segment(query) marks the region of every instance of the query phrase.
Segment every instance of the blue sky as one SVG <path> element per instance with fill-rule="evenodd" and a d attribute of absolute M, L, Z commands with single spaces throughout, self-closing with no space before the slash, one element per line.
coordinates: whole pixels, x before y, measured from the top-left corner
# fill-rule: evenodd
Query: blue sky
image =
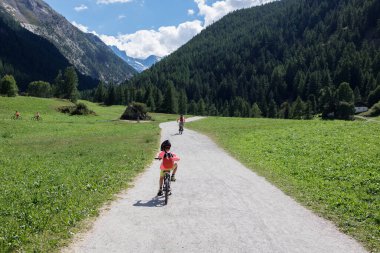
<path fill-rule="evenodd" d="M 87 26 L 90 30 L 94 30 L 100 34 L 114 35 L 119 33 L 128 34 L 136 32 L 137 30 L 150 29 L 156 29 L 162 26 L 169 26 L 179 24 L 196 18 L 196 15 L 190 16 L 187 13 L 189 9 L 196 9 L 197 6 L 193 0 L 137 0 L 124 3 L 102 4 L 97 4 L 95 0 L 45 0 L 50 6 L 64 16 L 70 21 L 74 21 L 80 24 Z M 78 11 L 74 11 L 77 6 Z"/>
<path fill-rule="evenodd" d="M 165 56 L 169 54 L 185 43 L 207 26 L 216 21 L 231 11 L 242 8 L 245 8 L 273 1 L 274 0 L 45 0 L 49 5 L 59 13 L 66 17 L 66 19 L 85 32 L 90 32 L 96 34 L 108 45 L 114 45 L 123 50 L 130 56 L 138 58 L 145 58 L 150 55 Z"/>

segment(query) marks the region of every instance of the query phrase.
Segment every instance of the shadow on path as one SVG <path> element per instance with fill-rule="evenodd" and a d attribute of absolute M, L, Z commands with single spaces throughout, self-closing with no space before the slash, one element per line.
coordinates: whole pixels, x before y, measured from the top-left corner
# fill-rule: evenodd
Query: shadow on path
<path fill-rule="evenodd" d="M 155 197 L 148 201 L 147 202 L 143 200 L 139 200 L 132 206 L 143 207 L 163 207 L 164 205 L 164 200 L 156 196 L 157 197 Z"/>

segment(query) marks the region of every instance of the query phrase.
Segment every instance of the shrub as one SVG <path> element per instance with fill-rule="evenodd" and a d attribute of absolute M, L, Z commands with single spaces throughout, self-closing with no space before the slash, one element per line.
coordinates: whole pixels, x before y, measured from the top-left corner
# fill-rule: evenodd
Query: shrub
<path fill-rule="evenodd" d="M 348 120 L 352 119 L 355 112 L 355 108 L 353 103 L 343 102 L 339 102 L 338 106 L 337 107 L 336 115 L 338 119 L 341 119 Z"/>
<path fill-rule="evenodd" d="M 148 109 L 146 105 L 147 104 L 142 103 L 134 102 L 129 105 L 128 106 L 123 114 L 120 118 L 120 119 L 129 120 L 151 120 L 151 118 L 147 113 Z"/>
<path fill-rule="evenodd" d="M 379 116 L 380 114 L 380 101 L 379 101 L 371 107 L 368 112 L 365 113 L 364 116 L 375 117 L 375 116 Z"/>
<path fill-rule="evenodd" d="M 12 75 L 5 75 L 0 81 L 0 93 L 1 95 L 5 95 L 9 97 L 13 97 L 17 95 L 18 91 L 18 87 L 14 78 Z"/>
<path fill-rule="evenodd" d="M 50 84 L 51 83 L 40 81 L 34 81 L 36 82 L 31 82 L 28 86 L 28 93 L 30 96 L 41 97 L 47 98 L 52 97 L 52 88 Z"/>
<path fill-rule="evenodd" d="M 63 106 L 58 108 L 58 111 L 72 115 L 96 115 L 96 113 L 88 108 L 84 103 L 78 103 L 73 106 Z"/>
<path fill-rule="evenodd" d="M 376 89 L 371 92 L 370 93 L 368 97 L 368 106 L 371 107 L 380 100 L 380 87 L 379 85 Z"/>
<path fill-rule="evenodd" d="M 94 111 L 90 110 L 84 103 L 77 103 L 72 112 L 71 115 L 88 115 L 92 114 L 95 115 Z"/>
<path fill-rule="evenodd" d="M 350 86 L 347 82 L 344 82 L 340 84 L 337 91 L 337 98 L 339 102 L 355 103 L 354 102 L 354 93 Z"/>

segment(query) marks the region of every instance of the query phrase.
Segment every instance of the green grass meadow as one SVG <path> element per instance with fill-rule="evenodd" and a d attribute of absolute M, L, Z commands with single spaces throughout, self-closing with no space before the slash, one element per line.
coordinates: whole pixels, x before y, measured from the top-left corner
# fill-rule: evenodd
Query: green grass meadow
<path fill-rule="evenodd" d="M 72 235 L 83 227 L 86 219 L 96 216 L 100 207 L 113 198 L 115 194 L 128 187 L 134 177 L 150 163 L 159 145 L 160 130 L 158 126 L 158 122 L 175 119 L 175 115 L 153 115 L 156 121 L 147 123 L 134 123 L 117 120 L 126 108 L 122 106 L 103 107 L 86 101 L 88 107 L 96 112 L 98 116 L 69 116 L 56 111 L 57 107 L 71 104 L 64 100 L 21 97 L 12 98 L 0 97 L 0 252 L 52 252 L 67 244 Z M 23 120 L 10 120 L 16 110 L 20 111 Z M 39 110 L 43 121 L 34 121 L 30 119 Z"/>
<path fill-rule="evenodd" d="M 373 252 L 380 252 L 380 126 L 378 122 L 354 121 L 327 121 L 317 120 L 307 121 L 262 119 L 222 118 L 212 117 L 204 120 L 188 123 L 187 127 L 200 131 L 210 136 L 230 153 L 254 171 L 266 178 L 305 206 L 335 223 L 341 231 L 351 235 Z"/>

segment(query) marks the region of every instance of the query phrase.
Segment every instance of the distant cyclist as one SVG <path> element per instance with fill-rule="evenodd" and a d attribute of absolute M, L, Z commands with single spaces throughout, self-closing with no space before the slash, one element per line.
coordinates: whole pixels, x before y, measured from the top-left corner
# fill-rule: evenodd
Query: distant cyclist
<path fill-rule="evenodd" d="M 20 112 L 19 112 L 16 110 L 14 117 L 15 115 L 15 119 L 19 119 L 20 117 Z"/>
<path fill-rule="evenodd" d="M 177 124 L 179 121 L 179 132 L 181 133 L 183 130 L 184 125 L 185 121 L 186 121 L 184 116 L 183 115 L 182 113 L 178 119 L 177 120 Z"/>
<path fill-rule="evenodd" d="M 40 120 L 41 117 L 39 112 L 36 112 L 35 117 L 36 120 Z"/>
<path fill-rule="evenodd" d="M 171 152 L 170 153 L 171 144 L 169 140 L 165 140 L 161 145 L 161 151 L 157 156 L 159 160 L 162 160 L 160 167 L 159 190 L 157 194 L 159 196 L 163 195 L 162 189 L 164 174 L 167 171 L 172 172 L 171 177 L 171 181 L 176 181 L 175 176 L 178 166 L 176 162 L 180 160 L 180 158 L 175 154 Z"/>

